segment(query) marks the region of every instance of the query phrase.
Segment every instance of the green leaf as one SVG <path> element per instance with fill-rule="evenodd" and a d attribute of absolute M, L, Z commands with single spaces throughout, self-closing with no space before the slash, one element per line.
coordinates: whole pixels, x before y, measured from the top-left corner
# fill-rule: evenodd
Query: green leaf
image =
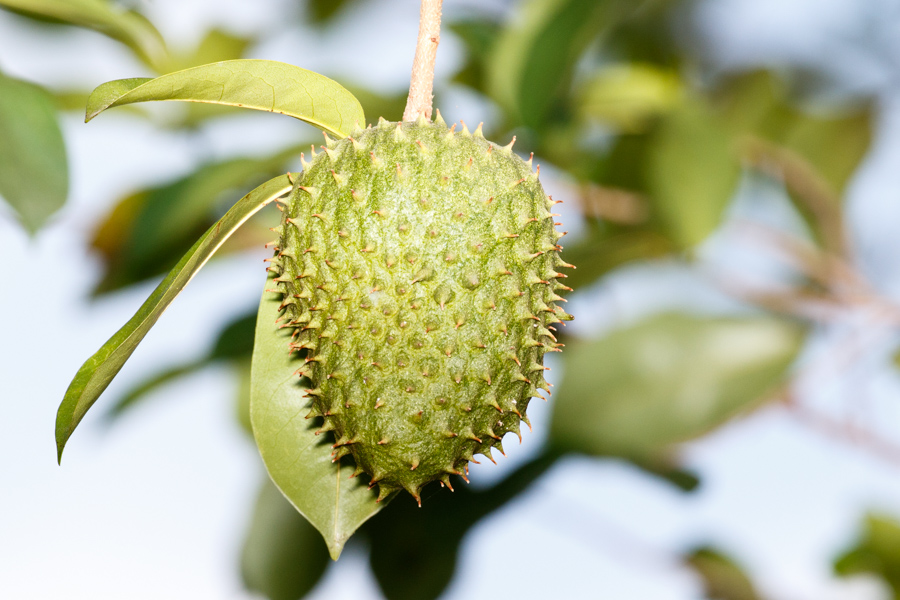
<path fill-rule="evenodd" d="M 291 505 L 268 478 L 263 484 L 258 496 L 251 523 L 241 554 L 241 574 L 247 590 L 260 593 L 270 600 L 297 600 L 307 594 L 317 583 L 328 567 L 329 555 L 320 535 Z"/>
<path fill-rule="evenodd" d="M 493 46 L 493 52 L 487 65 L 488 93 L 506 109 L 515 122 L 537 129 L 541 128 L 551 109 L 566 91 L 577 61 L 593 39 L 648 2 L 643 1 L 623 0 L 529 0 L 517 14 L 518 18 L 507 27 Z"/>
<path fill-rule="evenodd" d="M 284 171 L 288 162 L 300 152 L 301 146 L 289 148 L 269 157 L 232 159 L 204 164 L 191 173 L 166 184 L 132 193 L 121 200 L 96 230 L 91 244 L 105 259 L 103 275 L 93 294 L 110 292 L 164 273 L 184 249 L 222 215 L 222 199 L 233 197 Z M 271 234 L 265 230 L 266 238 L 250 240 L 251 245 L 258 246 L 271 239 Z M 236 248 L 235 243 L 230 243 L 228 248 Z M 246 238 L 247 229 L 241 236 Z"/>
<path fill-rule="evenodd" d="M 56 210 L 64 204 L 68 191 L 68 169 L 64 142 L 57 119 L 54 100 L 48 93 L 38 86 L 0 74 L 0 173 L 0 194 L 13 209 L 24 226 L 31 233 L 36 232 Z"/>
<path fill-rule="evenodd" d="M 340 13 L 355 4 L 359 4 L 359 0 L 307 0 L 307 12 L 311 21 L 317 24 L 322 24 L 332 20 Z"/>
<path fill-rule="evenodd" d="M 500 29 L 500 23 L 494 20 L 482 18 L 455 22 L 448 24 L 447 29 L 457 36 L 465 48 L 466 56 L 463 66 L 454 77 L 453 81 L 467 86 L 477 91 L 484 93 L 488 85 L 486 69 L 486 62 L 492 51 L 493 45 L 498 36 Z"/>
<path fill-rule="evenodd" d="M 685 558 L 686 562 L 699 574 L 703 582 L 706 598 L 720 600 L 762 600 L 749 578 L 733 560 L 715 549 L 703 547 L 690 552 Z"/>
<path fill-rule="evenodd" d="M 215 63 L 187 69 L 149 80 L 141 78 L 112 81 L 99 86 L 91 95 L 86 111 L 86 122 L 111 107 L 149 101 L 178 100 L 235 106 L 283 114 L 299 119 L 342 138 L 347 136 L 353 127 L 365 127 L 365 116 L 358 100 L 348 91 L 336 82 L 319 74 L 284 63 L 265 60 L 241 59 Z"/>
<path fill-rule="evenodd" d="M 0 6 L 21 14 L 41 19 L 47 19 L 94 30 L 123 43 L 132 49 L 143 60 L 152 66 L 158 66 L 165 56 L 165 47 L 161 35 L 146 18 L 134 11 L 125 11 L 104 0 L 0 0 Z"/>
<path fill-rule="evenodd" d="M 707 318 L 677 314 L 662 314 L 595 340 L 569 341 L 564 354 L 564 378 L 557 393 L 551 429 L 551 443 L 562 449 L 598 455 L 620 456 L 638 461 L 660 462 L 673 445 L 702 435 L 766 400 L 784 378 L 800 349 L 805 331 L 793 323 L 769 317 L 726 318 Z"/>
<path fill-rule="evenodd" d="M 665 116 L 650 141 L 645 174 L 647 185 L 656 213 L 675 241 L 686 248 L 693 248 L 717 228 L 735 191 L 740 172 L 740 168 L 731 138 L 715 117 L 698 98 L 686 102 Z"/>
<path fill-rule="evenodd" d="M 70 384 L 58 411 L 56 425 L 56 438 L 59 461 L 67 441 L 85 414 L 106 388 L 167 307 L 216 251 L 238 228 L 263 207 L 289 191 L 291 187 L 290 175 L 282 175 L 260 186 L 245 196 L 228 211 L 223 218 L 210 228 L 182 258 L 159 285 L 131 319 L 90 358 L 81 367 Z"/>
<path fill-rule="evenodd" d="M 578 110 L 582 116 L 626 132 L 639 132 L 645 130 L 650 119 L 667 112 L 676 106 L 683 92 L 681 81 L 676 74 L 651 65 L 633 63 L 611 65 L 599 71 L 583 85 L 578 94 Z"/>
<path fill-rule="evenodd" d="M 316 422 L 304 418 L 312 405 L 295 372 L 304 363 L 304 359 L 289 353 L 290 328 L 278 328 L 276 320 L 279 316 L 280 294 L 266 291 L 263 295 L 258 316 L 251 377 L 251 421 L 255 438 L 270 477 L 288 499 L 321 533 L 333 559 L 337 560 L 346 542 L 359 526 L 382 508 L 385 504 L 376 502 L 377 494 L 358 478 L 351 479 L 354 468 L 340 461 L 334 464 L 331 457 L 333 438 L 331 434 L 316 435 Z M 267 288 L 276 286 L 269 277 Z"/>
<path fill-rule="evenodd" d="M 864 573 L 879 576 L 886 582 L 892 591 L 894 599 L 900 599 L 900 523 L 891 516 L 873 513 L 866 516 L 860 538 L 856 544 L 836 559 L 834 569 L 837 574 L 845 577 Z"/>

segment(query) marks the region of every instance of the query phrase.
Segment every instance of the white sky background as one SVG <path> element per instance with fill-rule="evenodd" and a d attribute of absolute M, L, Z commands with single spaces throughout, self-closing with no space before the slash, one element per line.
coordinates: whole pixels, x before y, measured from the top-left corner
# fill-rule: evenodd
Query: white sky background
<path fill-rule="evenodd" d="M 117 197 L 142 185 L 183 174 L 204 158 L 266 152 L 310 134 L 308 127 L 277 115 L 252 115 L 205 131 L 203 147 L 186 135 L 160 131 L 127 114 L 113 111 L 85 126 L 77 114 L 63 120 L 73 179 L 69 204 L 33 242 L 0 213 L 0 599 L 245 599 L 236 566 L 244 530 L 262 473 L 255 450 L 233 420 L 233 379 L 225 370 L 208 371 L 169 388 L 108 429 L 97 419 L 112 398 L 148 373 L 205 350 L 221 325 L 257 302 L 263 279 L 263 253 L 209 264 L 167 312 L 71 440 L 62 467 L 56 466 L 53 427 L 57 406 L 74 372 L 133 312 L 152 288 L 151 284 L 89 305 L 84 299 L 99 274 L 98 260 L 86 251 L 88 234 Z M 775 408 L 727 427 L 686 449 L 687 464 L 702 475 L 703 489 L 689 496 L 617 462 L 575 458 L 562 463 L 525 494 L 473 530 L 466 539 L 448 598 L 468 598 L 496 588 L 496 573 L 519 573 L 504 583 L 503 597 L 692 600 L 702 597 L 698 580 L 671 559 L 677 552 L 698 543 L 714 542 L 743 563 L 772 600 L 874 600 L 889 597 L 874 581 L 833 579 L 829 561 L 852 540 L 864 511 L 874 507 L 900 516 L 900 469 L 806 429 Z M 714 0 L 697 15 L 722 65 L 827 61 L 838 75 L 852 74 L 857 89 L 881 90 L 882 117 L 874 149 L 853 185 L 850 208 L 866 270 L 885 291 L 900 291 L 897 229 L 900 218 L 900 96 L 897 87 L 900 18 L 874 20 L 864 27 L 863 12 L 889 16 L 896 2 L 872 0 Z M 276 31 L 254 50 L 254 57 L 282 60 L 388 91 L 404 87 L 411 63 L 418 11 L 413 0 L 378 1 L 344 18 L 331 33 L 285 32 L 279 24 L 297 8 L 285 1 L 155 0 L 145 8 L 172 46 L 193 44 L 200 32 L 216 24 L 244 33 Z M 0 12 L 0 66 L 6 73 L 57 86 L 143 75 L 144 69 L 114 42 L 88 32 L 61 29 L 54 40 L 35 36 L 25 21 Z M 571 304 L 582 330 L 598 330 L 661 307 L 722 302 L 711 293 L 685 290 L 698 282 L 673 267 L 623 272 Z M 885 430 L 900 440 L 899 382 L 880 355 L 846 377 L 826 379 L 808 390 L 823 402 L 860 396 L 881 416 Z M 312 596 L 323 600 L 380 598 L 361 551 L 351 546 Z M 473 479 L 487 481 L 527 457 L 540 444 L 549 408 L 535 401 L 531 412 L 536 431 L 498 467 L 483 464 Z M 446 95 L 442 111 L 450 118 L 478 122 L 492 112 L 461 91 Z M 438 78 L 447 77 L 459 63 L 458 44 L 447 34 L 438 57 Z M 864 42 L 883 36 L 883 54 L 873 54 Z M 448 13 L 464 3 L 445 0 Z"/>

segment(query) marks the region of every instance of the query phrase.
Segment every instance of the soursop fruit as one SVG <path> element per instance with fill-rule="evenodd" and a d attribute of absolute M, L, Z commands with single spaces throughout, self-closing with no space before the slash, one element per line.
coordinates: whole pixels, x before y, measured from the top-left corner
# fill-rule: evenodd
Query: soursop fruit
<path fill-rule="evenodd" d="M 309 416 L 325 418 L 321 431 L 334 431 L 334 460 L 351 453 L 358 470 L 379 485 L 379 500 L 402 487 L 419 501 L 422 486 L 436 479 L 450 487 L 450 475 L 463 475 L 476 453 L 490 457 L 492 446 L 502 451 L 501 439 L 508 431 L 518 433 L 530 398 L 549 388 L 544 378 L 543 355 L 560 349 L 552 325 L 571 318 L 559 306 L 562 275 L 556 269 L 568 266 L 560 257 L 552 205 L 530 164 L 512 153 L 512 146 L 498 147 L 484 139 L 480 127 L 474 132 L 447 127 L 439 114 L 435 121 L 392 123 L 383 120 L 340 141 L 329 140 L 305 167 L 283 209 L 280 237 L 272 264 L 283 300 L 279 326 L 293 328 L 291 351 L 305 351 L 305 364 L 297 373 L 308 380 L 313 406 Z"/>

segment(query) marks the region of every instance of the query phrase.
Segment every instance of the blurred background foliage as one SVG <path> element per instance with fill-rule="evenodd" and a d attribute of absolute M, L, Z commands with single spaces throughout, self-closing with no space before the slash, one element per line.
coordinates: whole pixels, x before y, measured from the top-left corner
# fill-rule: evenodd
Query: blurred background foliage
<path fill-rule="evenodd" d="M 680 466 L 678 445 L 708 433 L 737 416 L 772 402 L 797 403 L 791 391 L 798 360 L 811 335 L 829 325 L 822 313 L 867 303 L 884 304 L 855 266 L 843 205 L 848 183 L 872 144 L 876 108 L 871 97 L 820 94 L 824 75 L 756 66 L 724 73 L 708 69 L 702 48 L 686 43 L 681 28 L 691 0 L 525 0 L 510 3 L 506 13 L 470 11 L 445 23 L 445 36 L 454 36 L 464 50 L 464 62 L 449 82 L 438 82 L 436 106 L 448 87 L 465 88 L 491 106 L 496 118 L 485 126 L 486 137 L 504 143 L 515 135 L 518 149 L 531 150 L 566 196 L 574 199 L 581 229 L 566 246 L 564 258 L 578 267 L 566 281 L 575 291 L 592 287 L 622 266 L 671 260 L 707 275 L 735 300 L 736 310 L 727 316 L 703 309 L 652 316 L 591 338 L 560 332 L 567 346 L 558 363 L 564 373 L 556 388 L 549 440 L 536 457 L 490 488 L 458 486 L 455 494 L 433 494 L 420 510 L 401 498 L 364 526 L 372 571 L 385 596 L 392 600 L 437 598 L 453 576 L 460 542 L 472 526 L 524 490 L 561 457 L 572 454 L 623 459 L 689 493 L 703 482 Z M 179 178 L 132 191 L 97 225 L 91 242 L 104 267 L 93 293 L 99 296 L 159 277 L 241 195 L 294 163 L 315 137 L 273 154 L 208 162 Z M 69 185 L 66 152 L 56 113 L 82 110 L 93 81 L 78 89 L 48 89 L 0 74 L 0 194 L 25 229 L 34 234 L 64 203 Z M 49 36 L 56 28 L 74 26 L 95 30 L 124 44 L 150 70 L 161 73 L 244 56 L 257 41 L 213 28 L 191 52 L 171 53 L 152 24 L 140 13 L 103 0 L 0 0 L 0 6 L 43 24 Z M 240 569 L 247 587 L 275 600 L 293 600 L 310 592 L 330 565 L 320 535 L 265 481 L 248 525 Z M 229 364 L 241 378 L 235 416 L 248 431 L 247 383 L 256 311 L 233 320 L 204 357 L 153 375 L 119 397 L 107 414 L 111 422 L 174 380 L 215 364 Z M 866 516 L 859 542 L 835 561 L 836 574 L 880 576 L 900 599 L 900 526 L 885 516 Z M 749 235 L 788 264 L 789 275 L 751 286 L 738 272 L 723 277 L 705 249 L 712 238 Z M 678 558 L 702 580 L 709 598 L 747 600 L 762 598 L 737 563 L 716 548 L 700 547 Z M 729 217 L 739 187 L 748 180 L 765 180 L 781 190 L 800 226 L 791 230 Z M 194 136 L 207 120 L 232 118 L 232 109 L 192 105 L 174 114 L 126 108 L 158 125 Z M 378 93 L 350 84 L 370 118 L 399 119 L 406 92 Z M 309 0 L 301 17 L 314 27 L 328 28 L 336 17 L 368 0 Z M 259 247 L 271 238 L 264 218 L 243 229 L 224 249 L 230 253 Z"/>

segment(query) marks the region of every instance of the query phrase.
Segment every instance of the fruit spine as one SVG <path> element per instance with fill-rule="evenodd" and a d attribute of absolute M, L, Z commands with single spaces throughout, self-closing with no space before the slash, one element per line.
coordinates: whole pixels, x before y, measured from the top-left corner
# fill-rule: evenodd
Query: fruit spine
<path fill-rule="evenodd" d="M 379 487 L 379 501 L 401 487 L 419 500 L 421 486 L 437 479 L 452 489 L 449 475 L 463 475 L 476 453 L 491 457 L 492 446 L 500 450 L 503 434 L 518 431 L 530 398 L 549 388 L 544 378 L 543 355 L 560 349 L 551 326 L 570 317 L 559 306 L 563 263 L 550 199 L 544 192 L 530 164 L 512 153 L 512 143 L 500 148 L 485 140 L 480 130 L 447 128 L 439 113 L 435 122 L 391 123 L 383 120 L 340 141 L 329 140 L 305 167 L 285 205 L 272 267 L 283 301 L 279 326 L 294 328 L 290 351 L 304 351 L 305 359 L 297 374 L 309 380 L 312 409 L 307 417 L 323 417 L 322 431 L 334 431 L 334 460 L 350 453 L 357 464 L 356 474 L 366 472 Z"/>

